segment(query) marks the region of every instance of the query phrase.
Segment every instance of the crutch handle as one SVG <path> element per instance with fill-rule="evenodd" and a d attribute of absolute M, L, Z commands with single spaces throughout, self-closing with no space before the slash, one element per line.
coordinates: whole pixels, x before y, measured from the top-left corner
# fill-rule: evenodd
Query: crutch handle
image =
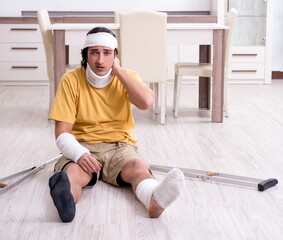
<path fill-rule="evenodd" d="M 0 182 L 0 188 L 3 188 L 7 186 L 7 184 L 3 183 Z"/>
<path fill-rule="evenodd" d="M 276 185 L 277 183 L 278 185 L 278 180 L 274 178 L 270 178 L 268 179 L 263 181 L 258 184 L 258 189 L 259 191 L 263 191 L 271 187 Z"/>

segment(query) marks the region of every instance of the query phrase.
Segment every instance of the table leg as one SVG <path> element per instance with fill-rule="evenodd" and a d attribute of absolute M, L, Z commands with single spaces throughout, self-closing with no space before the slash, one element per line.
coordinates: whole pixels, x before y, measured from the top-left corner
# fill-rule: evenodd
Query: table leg
<path fill-rule="evenodd" d="M 210 108 L 210 101 L 211 83 L 211 78 L 207 77 L 199 77 L 199 108 L 211 109 Z M 211 61 L 211 46 L 209 45 L 200 45 L 199 50 L 199 62 L 202 63 L 210 63 Z"/>
<path fill-rule="evenodd" d="M 225 41 L 225 30 L 220 29 L 222 30 L 214 30 L 213 33 L 213 77 L 212 98 L 212 122 L 216 122 L 219 123 L 223 122 L 223 106 L 224 84 L 224 65 L 225 47 L 224 49 Z"/>

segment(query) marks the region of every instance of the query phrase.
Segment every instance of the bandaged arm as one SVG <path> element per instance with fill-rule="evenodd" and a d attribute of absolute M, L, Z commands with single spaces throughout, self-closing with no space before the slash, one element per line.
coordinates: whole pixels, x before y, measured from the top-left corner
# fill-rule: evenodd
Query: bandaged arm
<path fill-rule="evenodd" d="M 86 153 L 90 153 L 90 151 L 86 148 L 81 145 L 72 134 L 67 132 L 63 132 L 58 136 L 56 140 L 56 144 L 59 149 L 61 152 L 65 157 L 74 161 L 77 162 L 82 155 Z"/>

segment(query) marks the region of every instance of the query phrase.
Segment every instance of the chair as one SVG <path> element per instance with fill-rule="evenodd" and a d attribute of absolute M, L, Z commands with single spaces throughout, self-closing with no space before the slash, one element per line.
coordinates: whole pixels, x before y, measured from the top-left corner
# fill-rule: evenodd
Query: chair
<path fill-rule="evenodd" d="M 37 13 L 37 18 L 39 25 L 43 41 L 45 52 L 46 61 L 47 73 L 49 81 L 49 112 L 51 109 L 54 98 L 55 89 L 54 88 L 54 66 L 53 45 L 53 34 L 52 30 L 49 30 L 49 27 L 51 24 L 50 18 L 48 13 L 49 12 L 44 9 L 40 9 Z M 67 66 L 68 70 L 75 67 L 76 66 Z"/>
<path fill-rule="evenodd" d="M 212 77 L 212 71 L 213 67 L 211 63 L 198 63 L 180 62 L 175 64 L 174 92 L 173 97 L 173 105 L 174 117 L 178 117 L 178 112 L 180 95 L 181 85 L 181 80 L 183 76 L 191 76 L 208 77 Z M 225 117 L 229 116 L 228 110 L 227 93 L 227 77 L 229 70 L 229 64 L 231 57 L 231 52 L 232 38 L 237 17 L 237 10 L 233 8 L 228 12 L 226 20 L 226 25 L 230 27 L 225 33 L 225 57 L 224 80 L 224 107 Z"/>
<path fill-rule="evenodd" d="M 128 10 L 115 13 L 115 15 L 119 14 L 118 20 L 116 15 L 115 20 L 120 22 L 120 58 L 122 67 L 128 68 L 137 71 L 142 78 L 144 82 L 152 85 L 157 97 L 156 104 L 156 110 L 159 102 L 160 102 L 160 123 L 165 125 L 166 97 L 166 66 L 167 32 L 166 28 L 167 20 L 167 14 L 153 11 L 133 9 L 133 11 Z"/>
<path fill-rule="evenodd" d="M 114 11 L 114 21 L 115 23 L 120 24 L 120 14 L 123 13 L 131 13 L 139 11 L 141 11 L 141 9 L 139 8 L 129 8 L 131 9 L 126 9 L 118 10 Z M 119 48 L 118 54 L 118 58 L 121 60 L 120 54 L 121 50 L 120 52 L 121 47 L 120 44 L 120 40 L 119 38 L 118 45 L 118 50 Z M 117 36 L 118 38 L 120 37 L 118 36 Z"/>
<path fill-rule="evenodd" d="M 48 12 L 44 9 L 40 9 L 37 13 L 37 17 L 42 37 L 45 51 L 46 63 L 48 79 L 49 79 L 49 109 L 50 111 L 53 102 L 54 96 L 54 73 L 53 66 L 54 68 L 53 48 L 53 35 L 51 30 L 48 29 L 51 24 Z"/>

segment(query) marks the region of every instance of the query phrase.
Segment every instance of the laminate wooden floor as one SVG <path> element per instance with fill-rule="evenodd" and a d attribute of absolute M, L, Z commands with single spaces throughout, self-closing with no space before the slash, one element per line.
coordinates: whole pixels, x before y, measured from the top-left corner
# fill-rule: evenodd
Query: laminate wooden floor
<path fill-rule="evenodd" d="M 197 109 L 197 85 L 184 85 L 180 105 L 179 118 L 174 118 L 172 112 L 172 85 L 168 85 L 168 103 L 166 125 L 160 125 L 152 110 L 144 111 L 134 110 L 136 125 L 135 134 L 138 138 L 140 151 L 150 163 L 214 171 L 260 178 L 268 178 L 273 177 L 279 179 L 279 184 L 263 192 L 251 188 L 205 182 L 200 180 L 187 179 L 184 190 L 176 202 L 168 208 L 159 219 L 148 219 L 145 209 L 129 189 L 120 189 L 100 182 L 92 189 L 85 189 L 81 200 L 77 205 L 77 213 L 73 223 L 61 223 L 49 194 L 48 181 L 53 172 L 53 165 L 47 167 L 21 184 L 0 196 L 0 239 L 7 240 L 18 239 L 29 240 L 36 239 L 51 240 L 76 239 L 169 240 L 228 239 L 279 240 L 283 239 L 283 189 L 282 185 L 283 161 L 283 81 L 273 81 L 273 85 L 230 85 L 228 89 L 230 117 L 220 124 L 210 122 L 210 111 Z M 48 86 L 0 86 L 0 155 L 0 178 L 28 167 L 42 163 L 55 156 L 59 153 L 55 144 L 53 130 L 54 124 L 47 120 L 48 108 Z M 161 181 L 165 175 L 154 172 L 155 177 Z"/>

